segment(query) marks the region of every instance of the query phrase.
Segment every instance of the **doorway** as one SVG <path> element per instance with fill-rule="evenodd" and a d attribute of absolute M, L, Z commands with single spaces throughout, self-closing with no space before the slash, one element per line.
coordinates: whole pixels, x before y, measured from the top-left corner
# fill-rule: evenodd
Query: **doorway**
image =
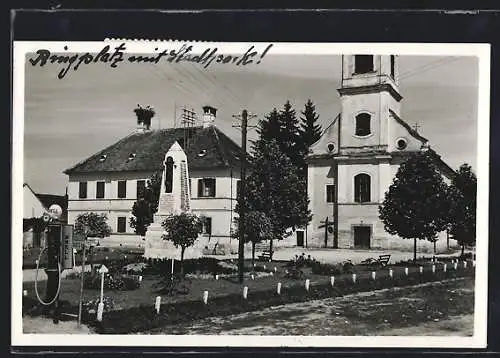
<path fill-rule="evenodd" d="M 357 249 L 370 249 L 371 231 L 371 226 L 355 226 L 353 227 L 354 233 L 354 247 Z"/>
<path fill-rule="evenodd" d="M 297 245 L 297 247 L 304 247 L 304 231 L 296 231 Z"/>

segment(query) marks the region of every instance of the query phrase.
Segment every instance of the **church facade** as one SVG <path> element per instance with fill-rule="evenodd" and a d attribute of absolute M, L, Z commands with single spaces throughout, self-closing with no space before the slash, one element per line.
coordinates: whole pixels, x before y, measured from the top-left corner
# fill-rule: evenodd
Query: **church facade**
<path fill-rule="evenodd" d="M 414 153 L 425 150 L 433 156 L 445 180 L 449 181 L 454 172 L 430 147 L 427 139 L 405 122 L 401 115 L 402 96 L 400 92 L 398 78 L 398 57 L 393 55 L 345 55 L 342 59 L 342 79 L 339 91 L 341 104 L 341 112 L 324 131 L 321 137 L 310 149 L 308 160 L 308 192 L 313 219 L 307 227 L 306 238 L 306 246 L 311 247 L 366 249 L 412 249 L 412 240 L 403 240 L 388 234 L 378 216 L 378 209 L 401 163 Z M 434 246 L 419 240 L 418 246 Z M 446 238 L 446 233 L 441 233 L 439 238 Z"/>

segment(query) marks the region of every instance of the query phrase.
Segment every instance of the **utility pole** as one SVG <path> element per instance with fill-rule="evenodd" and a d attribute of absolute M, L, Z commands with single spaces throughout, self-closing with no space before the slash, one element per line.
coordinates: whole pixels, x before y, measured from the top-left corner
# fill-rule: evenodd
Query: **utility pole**
<path fill-rule="evenodd" d="M 249 115 L 247 110 L 243 108 L 241 115 L 233 115 L 233 117 L 241 120 L 241 125 L 234 125 L 237 127 L 241 126 L 241 152 L 240 159 L 241 161 L 240 188 L 239 215 L 239 238 L 238 261 L 239 282 L 243 284 L 244 262 L 244 250 L 245 224 L 246 204 L 245 200 L 246 186 L 246 173 L 247 143 L 248 117 L 253 118 L 257 116 L 253 114 Z"/>

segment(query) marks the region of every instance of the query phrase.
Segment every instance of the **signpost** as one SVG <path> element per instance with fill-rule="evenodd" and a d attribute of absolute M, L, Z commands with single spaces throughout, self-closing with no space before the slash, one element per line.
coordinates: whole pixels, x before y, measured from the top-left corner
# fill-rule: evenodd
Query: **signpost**
<path fill-rule="evenodd" d="M 97 317 L 98 321 L 102 321 L 102 317 L 104 306 L 103 300 L 104 282 L 104 277 L 105 273 L 109 272 L 108 268 L 103 264 L 100 268 L 99 271 L 100 274 L 101 272 L 101 282 L 100 301 L 98 307 Z"/>

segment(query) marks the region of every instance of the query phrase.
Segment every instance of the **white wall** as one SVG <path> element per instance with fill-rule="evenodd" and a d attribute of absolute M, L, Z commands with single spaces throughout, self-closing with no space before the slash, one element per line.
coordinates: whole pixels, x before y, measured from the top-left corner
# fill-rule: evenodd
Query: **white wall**
<path fill-rule="evenodd" d="M 27 185 L 23 185 L 23 206 L 24 204 L 23 213 L 23 218 L 34 218 L 32 217 L 38 218 L 42 217 L 46 210 L 43 205 L 38 198 L 34 194 Z"/>

